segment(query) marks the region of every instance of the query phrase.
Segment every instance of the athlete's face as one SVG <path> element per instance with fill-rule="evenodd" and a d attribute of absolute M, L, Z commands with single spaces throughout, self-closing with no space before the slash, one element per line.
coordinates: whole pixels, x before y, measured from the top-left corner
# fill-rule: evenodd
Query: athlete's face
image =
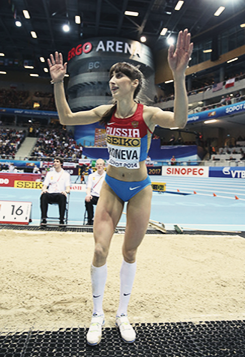
<path fill-rule="evenodd" d="M 133 83 L 130 78 L 121 72 L 113 72 L 112 76 L 109 82 L 110 89 L 113 97 L 123 96 L 124 95 L 130 93 L 135 90 Z"/>

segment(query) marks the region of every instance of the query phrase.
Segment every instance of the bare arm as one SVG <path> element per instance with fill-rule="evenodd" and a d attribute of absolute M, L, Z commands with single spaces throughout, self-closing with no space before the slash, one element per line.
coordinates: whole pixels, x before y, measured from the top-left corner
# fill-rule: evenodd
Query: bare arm
<path fill-rule="evenodd" d="M 158 108 L 150 108 L 152 113 L 151 122 L 155 125 L 157 124 L 163 127 L 167 127 L 168 128 L 173 127 L 184 128 L 186 124 L 187 120 L 188 110 L 188 102 L 186 89 L 185 84 L 185 71 L 187 67 L 189 59 L 191 55 L 193 48 L 193 43 L 190 43 L 190 38 L 191 36 L 187 29 L 184 32 L 180 31 L 178 37 L 175 51 L 173 45 L 169 47 L 168 58 L 169 65 L 172 71 L 174 80 L 175 97 L 174 104 L 174 113 L 167 111 L 165 112 Z"/>
<path fill-rule="evenodd" d="M 92 198 L 91 194 L 92 188 L 92 176 L 90 175 L 92 175 L 91 173 L 88 177 L 87 185 L 86 190 L 86 195 L 85 200 L 86 202 L 90 202 Z"/>
<path fill-rule="evenodd" d="M 44 184 L 42 187 L 41 195 L 42 194 L 48 191 L 47 188 L 46 184 L 45 186 Z"/>
<path fill-rule="evenodd" d="M 92 198 L 91 193 L 91 188 L 89 187 L 87 187 L 86 191 L 86 195 L 85 200 L 86 202 L 90 202 Z"/>
<path fill-rule="evenodd" d="M 89 196 L 91 195 L 91 188 L 89 187 L 87 187 L 86 191 L 86 195 Z"/>
<path fill-rule="evenodd" d="M 54 92 L 55 102 L 59 117 L 60 123 L 64 125 L 84 125 L 94 123 L 99 121 L 101 117 L 112 105 L 104 105 L 100 106 L 88 111 L 84 111 L 73 113 L 70 108 L 67 102 L 64 89 L 63 80 L 66 73 L 67 67 L 67 63 L 63 63 L 63 57 L 61 53 L 55 52 L 55 57 L 51 54 L 49 59 L 47 61 L 49 66 L 51 78 L 54 85 Z"/>

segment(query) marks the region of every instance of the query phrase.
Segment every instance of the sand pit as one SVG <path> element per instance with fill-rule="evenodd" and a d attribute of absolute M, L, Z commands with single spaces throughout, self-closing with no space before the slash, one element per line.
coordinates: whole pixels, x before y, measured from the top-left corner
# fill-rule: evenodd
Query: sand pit
<path fill-rule="evenodd" d="M 245 319 L 245 302 L 245 239 L 238 236 L 170 235 L 146 235 L 138 253 L 136 278 L 128 312 L 131 323 L 155 322 L 200 321 Z M 93 251 L 93 235 L 88 233 L 18 231 L 0 230 L 1 269 L 0 276 L 0 330 L 7 328 L 18 330 L 33 328 L 44 329 L 65 327 L 88 326 L 91 318 L 92 306 L 90 278 L 90 267 Z M 123 235 L 116 234 L 113 239 L 108 260 L 108 276 L 104 299 L 104 308 L 106 319 L 106 326 L 114 326 L 119 299 L 119 274 L 121 263 L 121 250 Z"/>

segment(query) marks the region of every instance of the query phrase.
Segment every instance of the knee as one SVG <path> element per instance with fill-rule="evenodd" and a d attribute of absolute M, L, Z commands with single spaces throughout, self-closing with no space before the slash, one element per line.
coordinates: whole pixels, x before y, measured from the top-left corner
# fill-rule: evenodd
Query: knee
<path fill-rule="evenodd" d="M 55 196 L 57 197 L 53 197 L 53 199 L 56 203 L 64 205 L 66 202 L 66 196 L 64 194 L 60 193 Z"/>
<path fill-rule="evenodd" d="M 91 205 L 91 202 L 86 200 L 85 198 L 85 206 L 88 207 Z"/>
<path fill-rule="evenodd" d="M 47 193 L 45 192 L 43 193 L 42 193 L 40 197 L 40 201 L 42 202 L 46 199 L 47 195 Z"/>
<path fill-rule="evenodd" d="M 124 260 L 128 263 L 134 263 L 136 259 L 136 257 L 137 249 L 127 249 L 124 247 L 122 251 Z"/>
<path fill-rule="evenodd" d="M 108 248 L 104 246 L 100 243 L 97 243 L 95 246 L 94 253 L 94 257 L 96 262 L 99 262 L 106 261 L 108 254 Z"/>
<path fill-rule="evenodd" d="M 90 203 L 91 201 L 91 196 L 90 195 L 86 195 L 85 200 L 86 203 Z"/>

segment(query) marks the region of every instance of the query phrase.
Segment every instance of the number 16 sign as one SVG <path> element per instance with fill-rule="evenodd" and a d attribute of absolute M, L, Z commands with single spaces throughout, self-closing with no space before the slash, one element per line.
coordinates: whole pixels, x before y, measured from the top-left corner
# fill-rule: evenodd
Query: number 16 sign
<path fill-rule="evenodd" d="M 0 223 L 9 224 L 19 224 L 28 225 L 30 221 L 31 210 L 32 206 L 32 202 L 9 201 L 0 201 Z"/>

